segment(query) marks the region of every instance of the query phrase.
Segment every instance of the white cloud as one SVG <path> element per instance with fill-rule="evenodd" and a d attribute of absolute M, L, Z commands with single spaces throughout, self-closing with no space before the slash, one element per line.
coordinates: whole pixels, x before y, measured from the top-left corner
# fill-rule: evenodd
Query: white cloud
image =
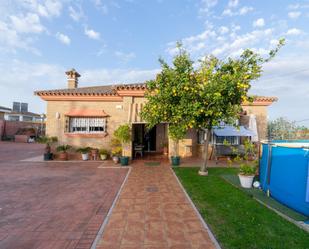
<path fill-rule="evenodd" d="M 274 36 L 272 28 L 255 30 L 242 34 L 237 33 L 240 29 L 240 27 L 232 24 L 230 27 L 209 29 L 207 29 L 199 34 L 193 36 L 187 37 L 182 39 L 183 46 L 188 50 L 195 59 L 202 57 L 208 54 L 212 54 L 219 57 L 236 56 L 240 55 L 244 49 L 249 48 L 263 55 L 267 53 L 268 50 L 272 48 L 270 41 Z M 176 47 L 175 42 L 169 42 L 167 46 L 166 52 L 173 56 L 178 52 Z M 219 31 L 219 33 L 216 32 L 215 29 Z"/>
<path fill-rule="evenodd" d="M 309 4 L 307 3 L 296 3 L 294 4 L 290 4 L 288 7 L 288 9 L 292 10 L 307 9 L 309 8 Z"/>
<path fill-rule="evenodd" d="M 10 16 L 11 23 L 12 27 L 12 29 L 16 30 L 16 32 L 21 33 L 40 33 L 44 31 L 45 29 L 45 27 L 41 24 L 39 16 L 37 14 L 29 13 L 26 15 L 16 16 L 14 15 Z"/>
<path fill-rule="evenodd" d="M 228 5 L 229 8 L 234 8 L 238 6 L 239 2 L 239 0 L 229 0 Z"/>
<path fill-rule="evenodd" d="M 221 26 L 219 29 L 219 31 L 221 34 L 225 34 L 229 32 L 229 28 L 225 26 Z"/>
<path fill-rule="evenodd" d="M 211 14 L 211 9 L 217 5 L 218 1 L 219 0 L 201 0 L 200 3 L 199 12 L 201 15 L 205 15 L 207 16 Z"/>
<path fill-rule="evenodd" d="M 45 112 L 45 102 L 38 97 L 33 95 L 33 92 L 37 90 L 67 88 L 67 80 L 65 72 L 68 69 L 58 65 L 39 63 L 29 63 L 24 61 L 14 60 L 4 60 L 0 58 L 0 91 L 2 95 L 1 100 L 1 105 L 10 107 L 12 105 L 12 101 L 16 100 L 30 103 L 29 104 L 30 111 L 41 113 Z M 161 70 L 157 69 L 142 70 L 140 69 L 116 69 L 99 68 L 95 69 L 84 69 L 86 70 L 77 69 L 81 75 L 79 86 L 88 86 L 109 84 L 130 83 L 144 82 L 147 80 L 154 79 L 156 75 Z"/>
<path fill-rule="evenodd" d="M 239 10 L 239 15 L 244 15 L 254 10 L 254 8 L 252 7 L 245 6 L 243 7 Z"/>
<path fill-rule="evenodd" d="M 56 35 L 56 38 L 61 42 L 66 45 L 69 45 L 71 43 L 71 39 L 66 35 L 58 32 Z"/>
<path fill-rule="evenodd" d="M 144 82 L 151 79 L 154 79 L 155 77 L 160 71 L 159 69 L 142 70 L 136 69 L 113 69 L 111 70 L 103 68 L 101 69 L 91 69 L 85 70 L 81 72 L 82 77 L 80 79 L 81 84 L 93 85 L 90 83 L 94 81 L 97 85 L 97 82 L 101 82 L 101 84 L 112 84 L 131 83 L 135 83 Z"/>
<path fill-rule="evenodd" d="M 90 39 L 99 40 L 100 38 L 100 33 L 95 31 L 92 29 L 85 28 L 85 35 L 89 37 Z"/>
<path fill-rule="evenodd" d="M 13 29 L 9 27 L 7 23 L 0 21 L 0 51 L 5 52 L 11 52 L 15 53 L 17 48 L 18 49 L 23 49 L 27 51 L 30 51 L 36 54 L 40 53 L 35 49 L 31 47 L 30 42 L 31 41 L 25 40 L 20 38 L 19 34 Z"/>
<path fill-rule="evenodd" d="M 48 18 L 56 16 L 58 16 L 61 14 L 62 6 L 62 0 L 22 0 L 17 2 L 27 9 L 43 17 L 48 17 Z"/>
<path fill-rule="evenodd" d="M 260 18 L 256 20 L 253 22 L 253 27 L 263 27 L 265 24 L 265 22 L 263 18 Z"/>
<path fill-rule="evenodd" d="M 74 6 L 76 7 L 70 6 L 68 8 L 69 12 L 69 16 L 75 21 L 77 22 L 81 19 L 85 17 L 82 7 L 79 5 Z"/>
<path fill-rule="evenodd" d="M 65 69 L 59 66 L 40 63 L 29 63 L 24 61 L 14 60 L 6 60 L 0 59 L 0 73 L 2 76 L 0 79 L 0 91 L 2 95 L 1 100 L 2 105 L 10 107 L 15 99 L 16 100 L 29 103 L 29 110 L 35 112 L 40 113 L 45 112 L 45 103 L 40 98 L 33 95 L 33 91 L 41 89 L 47 89 L 62 88 L 66 86 Z"/>
<path fill-rule="evenodd" d="M 121 60 L 122 62 L 126 63 L 135 58 L 136 57 L 135 53 L 131 52 L 127 53 L 125 53 L 121 51 L 116 51 L 115 54 L 115 56 Z"/>
<path fill-rule="evenodd" d="M 301 14 L 301 12 L 299 11 L 292 11 L 288 13 L 289 18 L 293 19 L 297 19 Z"/>
<path fill-rule="evenodd" d="M 299 35 L 303 33 L 300 29 L 294 28 L 290 29 L 286 32 L 286 35 Z"/>
<path fill-rule="evenodd" d="M 96 8 L 102 12 L 103 14 L 107 14 L 108 12 L 108 8 L 106 4 L 103 4 L 102 0 L 92 0 Z"/>
<path fill-rule="evenodd" d="M 245 15 L 250 12 L 254 10 L 254 8 L 250 6 L 244 6 L 237 10 L 232 10 L 231 8 L 227 8 L 222 12 L 222 16 L 240 16 Z"/>
<path fill-rule="evenodd" d="M 308 110 L 306 108 L 307 104 L 306 103 L 309 97 L 309 89 L 308 84 L 309 70 L 306 70 L 309 57 L 308 53 L 300 56 L 296 54 L 282 57 L 279 52 L 279 56 L 274 58 L 271 62 L 264 64 L 264 68 L 263 76 L 254 83 L 250 93 L 261 95 L 276 96 L 280 99 L 269 108 L 269 114 L 272 119 L 282 116 L 288 116 L 289 119 L 296 120 L 301 120 L 309 118 Z M 306 125 L 309 125 L 308 121 Z"/>

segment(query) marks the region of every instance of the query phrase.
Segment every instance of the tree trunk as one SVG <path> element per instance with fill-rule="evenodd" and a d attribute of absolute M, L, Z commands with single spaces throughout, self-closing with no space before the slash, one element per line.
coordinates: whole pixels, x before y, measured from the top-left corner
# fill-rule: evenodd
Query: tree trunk
<path fill-rule="evenodd" d="M 173 145 L 174 149 L 174 156 L 178 156 L 178 151 L 179 147 L 178 149 L 179 144 L 179 140 L 174 140 L 174 147 Z"/>
<path fill-rule="evenodd" d="M 208 174 L 207 164 L 208 160 L 208 150 L 209 144 L 211 133 L 211 129 L 207 129 L 207 133 L 206 138 L 204 145 L 204 162 L 201 166 L 199 171 L 199 175 L 207 176 Z"/>

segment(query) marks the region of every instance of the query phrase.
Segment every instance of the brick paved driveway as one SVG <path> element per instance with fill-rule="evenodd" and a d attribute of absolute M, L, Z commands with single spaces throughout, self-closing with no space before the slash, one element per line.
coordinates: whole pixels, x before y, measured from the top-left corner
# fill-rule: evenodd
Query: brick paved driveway
<path fill-rule="evenodd" d="M 9 249 L 39 249 L 48 248 L 53 249 L 86 248 L 90 247 L 116 195 L 118 190 L 126 175 L 127 169 L 98 168 L 99 163 L 88 163 L 78 162 L 74 163 L 60 162 L 49 163 L 27 162 L 20 162 L 19 160 L 42 154 L 42 146 L 33 144 L 17 144 L 0 142 L 0 249 Z"/>

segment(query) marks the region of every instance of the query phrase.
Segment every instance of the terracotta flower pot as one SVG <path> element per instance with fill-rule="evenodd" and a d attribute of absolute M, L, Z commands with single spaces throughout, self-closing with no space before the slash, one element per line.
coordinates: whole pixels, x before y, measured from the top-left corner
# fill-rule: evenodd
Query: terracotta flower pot
<path fill-rule="evenodd" d="M 68 153 L 66 152 L 60 152 L 59 155 L 59 160 L 66 161 L 68 160 Z"/>
<path fill-rule="evenodd" d="M 98 149 L 91 149 L 91 154 L 92 160 L 97 160 L 98 158 Z"/>

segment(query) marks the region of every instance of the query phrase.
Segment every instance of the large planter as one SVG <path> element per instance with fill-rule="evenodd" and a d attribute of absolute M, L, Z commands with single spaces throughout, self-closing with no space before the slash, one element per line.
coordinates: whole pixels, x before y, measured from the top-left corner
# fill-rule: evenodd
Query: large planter
<path fill-rule="evenodd" d="M 120 162 L 122 166 L 127 166 L 129 163 L 129 157 L 125 156 L 121 156 L 123 157 L 120 157 Z"/>
<path fill-rule="evenodd" d="M 53 153 L 44 153 L 43 157 L 44 161 L 46 161 L 53 160 Z"/>
<path fill-rule="evenodd" d="M 82 153 L 82 160 L 85 161 L 89 160 L 89 154 L 87 153 Z"/>
<path fill-rule="evenodd" d="M 103 161 L 107 159 L 107 155 L 105 154 L 100 154 L 101 161 L 102 159 Z"/>
<path fill-rule="evenodd" d="M 113 156 L 112 159 L 115 164 L 119 163 L 119 157 L 117 156 Z"/>
<path fill-rule="evenodd" d="M 68 160 L 68 153 L 66 152 L 60 152 L 59 155 L 59 160 L 66 161 Z"/>
<path fill-rule="evenodd" d="M 171 162 L 172 166 L 179 166 L 180 162 L 180 156 L 171 156 Z"/>
<path fill-rule="evenodd" d="M 252 186 L 253 181 L 254 177 L 254 175 L 244 175 L 238 174 L 241 186 L 244 188 L 251 188 Z"/>

